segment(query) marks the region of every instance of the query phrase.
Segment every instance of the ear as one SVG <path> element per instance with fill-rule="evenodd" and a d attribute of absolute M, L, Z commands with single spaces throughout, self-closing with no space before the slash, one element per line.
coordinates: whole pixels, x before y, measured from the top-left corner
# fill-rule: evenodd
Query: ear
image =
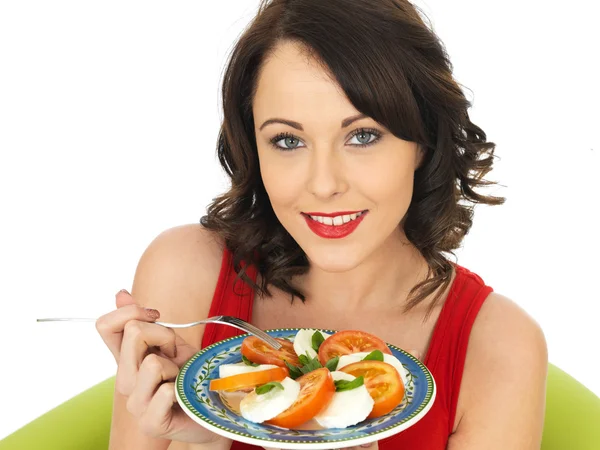
<path fill-rule="evenodd" d="M 420 144 L 416 144 L 417 147 L 415 157 L 415 171 L 419 169 L 424 161 L 426 153 L 426 149 L 423 148 Z"/>

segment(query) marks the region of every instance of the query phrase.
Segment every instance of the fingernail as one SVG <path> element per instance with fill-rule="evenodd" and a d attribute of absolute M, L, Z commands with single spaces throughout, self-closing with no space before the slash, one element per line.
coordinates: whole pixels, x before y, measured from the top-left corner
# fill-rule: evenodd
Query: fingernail
<path fill-rule="evenodd" d="M 145 308 L 146 313 L 147 317 L 151 319 L 152 320 L 157 320 L 160 316 L 160 314 L 158 310 L 149 308 Z"/>
<path fill-rule="evenodd" d="M 117 295 L 121 293 L 125 293 L 129 295 L 131 294 L 127 291 L 129 290 L 123 289 L 122 289 L 115 295 Z"/>

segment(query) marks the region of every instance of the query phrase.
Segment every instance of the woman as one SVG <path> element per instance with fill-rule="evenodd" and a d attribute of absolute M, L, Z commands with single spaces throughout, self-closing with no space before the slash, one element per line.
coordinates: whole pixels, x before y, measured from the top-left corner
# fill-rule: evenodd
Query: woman
<path fill-rule="evenodd" d="M 510 300 L 494 292 L 477 275 L 446 259 L 471 228 L 474 203 L 499 205 L 504 199 L 477 193 L 492 165 L 494 145 L 468 117 L 469 104 L 454 78 L 442 45 L 411 4 L 403 0 L 275 0 L 265 3 L 232 52 L 223 83 L 224 119 L 218 144 L 220 162 L 232 181 L 230 191 L 215 200 L 200 224 L 171 229 L 158 236 L 141 257 L 131 293 L 117 293 L 117 310 L 102 317 L 96 326 L 119 363 L 110 449 L 245 449 L 254 447 L 217 437 L 191 421 L 176 404 L 172 384 L 180 366 L 200 348 L 237 333 L 222 326 L 200 327 L 174 332 L 151 323 L 160 317 L 167 322 L 184 322 L 222 313 L 239 316 L 262 328 L 297 327 L 364 330 L 420 355 L 437 380 L 438 394 L 433 408 L 418 424 L 371 447 L 383 449 L 532 449 L 540 447 L 543 419 L 547 357 L 544 336 L 537 324 Z"/>

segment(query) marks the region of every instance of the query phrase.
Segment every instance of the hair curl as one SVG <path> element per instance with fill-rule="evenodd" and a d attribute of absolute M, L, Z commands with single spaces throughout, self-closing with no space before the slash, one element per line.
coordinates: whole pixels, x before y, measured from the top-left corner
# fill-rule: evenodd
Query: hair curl
<path fill-rule="evenodd" d="M 444 254 L 456 250 L 471 227 L 475 204 L 499 205 L 505 198 L 479 194 L 475 188 L 495 184 L 483 179 L 492 168 L 495 144 L 487 141 L 485 132 L 471 121 L 467 112 L 471 105 L 452 75 L 452 65 L 440 39 L 424 22 L 416 7 L 404 0 L 263 0 L 257 15 L 235 45 L 224 73 L 222 92 L 224 118 L 218 138 L 218 159 L 231 180 L 231 189 L 213 201 L 200 223 L 219 234 L 233 254 L 235 268 L 240 277 L 264 294 L 269 295 L 268 285 L 274 286 L 305 301 L 304 294 L 292 282 L 293 277 L 308 271 L 308 259 L 303 251 L 275 216 L 260 175 L 252 109 L 252 103 L 261 66 L 277 43 L 286 40 L 300 43 L 310 55 L 328 70 L 357 110 L 383 125 L 399 138 L 418 143 L 425 153 L 424 160 L 415 173 L 413 198 L 403 222 L 405 234 L 426 259 L 429 269 L 426 280 L 414 286 L 409 295 L 408 311 L 437 290 L 428 310 L 432 310 L 451 280 L 453 267 Z M 255 285 L 245 274 L 242 260 L 256 264 L 261 275 L 260 285 Z"/>

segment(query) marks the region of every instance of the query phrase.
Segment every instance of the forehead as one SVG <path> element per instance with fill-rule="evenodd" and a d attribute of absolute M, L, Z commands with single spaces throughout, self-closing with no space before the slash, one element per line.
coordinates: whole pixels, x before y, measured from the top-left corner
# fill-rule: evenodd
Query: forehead
<path fill-rule="evenodd" d="M 264 63 L 259 74 L 256 93 L 253 102 L 254 116 L 261 119 L 274 115 L 284 115 L 288 118 L 293 120 L 306 121 L 308 113 L 316 120 L 326 116 L 339 122 L 339 116 L 348 116 L 357 112 L 344 93 L 326 69 L 318 61 L 311 57 L 304 47 L 299 44 L 291 42 L 279 43 Z"/>

